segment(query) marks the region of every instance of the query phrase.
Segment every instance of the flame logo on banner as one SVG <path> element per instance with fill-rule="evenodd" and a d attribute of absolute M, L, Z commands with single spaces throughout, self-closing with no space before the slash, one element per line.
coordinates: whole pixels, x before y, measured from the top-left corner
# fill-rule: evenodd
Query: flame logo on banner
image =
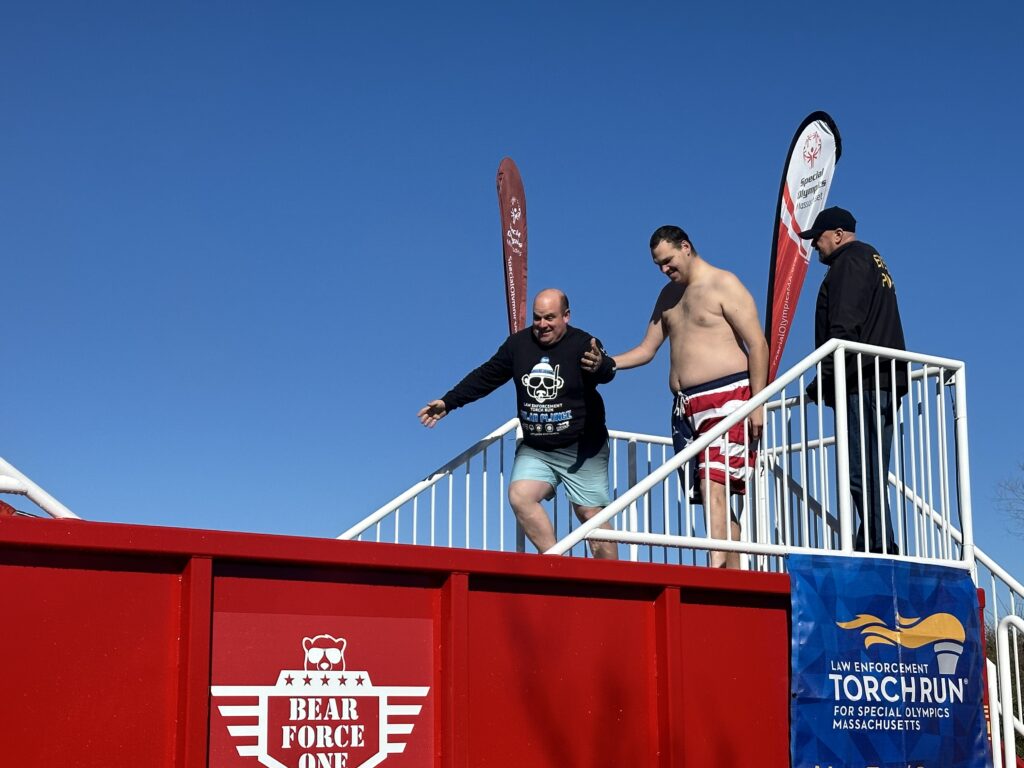
<path fill-rule="evenodd" d="M 838 627 L 849 630 L 859 630 L 864 637 L 865 650 L 873 645 L 898 646 L 914 650 L 932 644 L 940 674 L 951 675 L 955 673 L 957 664 L 962 653 L 966 635 L 962 623 L 950 613 L 939 612 L 921 619 L 903 617 L 897 614 L 895 626 L 890 627 L 880 618 L 867 614 L 859 614 L 854 620 L 836 623 Z"/>
<path fill-rule="evenodd" d="M 896 626 L 891 628 L 880 618 L 866 614 L 860 614 L 853 620 L 846 622 L 837 622 L 837 626 L 847 630 L 861 628 L 861 634 L 865 636 L 865 648 L 879 643 L 892 646 L 901 646 L 914 649 L 936 642 L 945 640 L 963 643 L 965 639 L 965 632 L 962 624 L 956 617 L 948 613 L 937 613 L 922 619 L 896 616 Z"/>

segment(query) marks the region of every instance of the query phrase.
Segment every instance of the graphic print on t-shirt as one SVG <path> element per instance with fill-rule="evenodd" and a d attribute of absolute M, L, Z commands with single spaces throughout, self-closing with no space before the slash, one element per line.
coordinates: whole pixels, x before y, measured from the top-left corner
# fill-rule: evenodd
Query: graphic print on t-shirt
<path fill-rule="evenodd" d="M 564 380 L 558 375 L 559 365 L 552 367 L 549 358 L 545 356 L 534 366 L 530 372 L 522 377 L 522 382 L 528 393 L 536 402 L 541 403 L 554 399 L 564 384 Z"/>

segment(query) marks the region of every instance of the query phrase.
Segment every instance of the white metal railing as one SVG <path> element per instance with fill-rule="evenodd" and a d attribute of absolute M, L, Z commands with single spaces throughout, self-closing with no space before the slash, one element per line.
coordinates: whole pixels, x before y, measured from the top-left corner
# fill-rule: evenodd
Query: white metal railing
<path fill-rule="evenodd" d="M 998 623 L 996 643 L 999 690 L 998 702 L 992 702 L 991 711 L 994 765 L 999 768 L 1001 756 L 1003 767 L 1016 768 L 1016 740 L 1018 735 L 1024 739 L 1024 714 L 1022 692 L 1021 648 L 1024 643 L 1024 618 L 1008 614 Z M 1000 739 L 1002 749 L 1000 754 Z"/>
<path fill-rule="evenodd" d="M 23 495 L 33 502 L 44 512 L 53 518 L 72 519 L 80 519 L 75 514 L 4 459 L 0 457 L 0 493 Z"/>
<path fill-rule="evenodd" d="M 561 492 L 550 503 L 558 544 L 550 552 L 586 555 L 585 539 L 615 541 L 627 545 L 629 559 L 694 564 L 705 562 L 709 549 L 745 552 L 747 568 L 783 571 L 786 552 L 823 551 L 852 555 L 856 521 L 850 502 L 845 399 L 847 385 L 843 371 L 848 361 L 859 371 L 850 389 L 861 399 L 874 387 L 876 401 L 881 388 L 866 381 L 863 370 L 902 372 L 910 383 L 893 425 L 892 474 L 881 473 L 878 487 L 861 491 L 860 506 L 874 493 L 892 509 L 895 537 L 902 556 L 965 567 L 972 567 L 969 476 L 967 460 L 965 372 L 959 361 L 833 340 L 811 355 L 681 454 L 674 455 L 670 438 L 611 431 L 611 483 L 614 502 L 586 525 L 578 527 Z M 505 497 L 518 425 L 513 419 L 339 537 L 523 552 L 524 543 Z M 710 539 L 705 510 L 691 502 L 690 477 L 681 482 L 675 470 L 759 406 L 764 409 L 765 427 L 745 497 L 733 496 L 733 513 L 742 523 L 738 539 Z M 820 383 L 823 360 L 833 360 L 837 410 L 814 404 L 804 391 L 812 376 Z M 880 446 L 867 446 L 862 439 L 857 456 L 880 451 Z M 861 416 L 880 420 L 880 407 Z M 607 519 L 613 530 L 597 529 Z M 899 398 L 892 383 L 890 397 Z M 813 393 L 821 400 L 821 385 Z"/>
<path fill-rule="evenodd" d="M 972 543 L 965 370 L 960 361 L 834 341 L 812 354 L 683 453 L 675 455 L 670 438 L 611 430 L 611 485 L 614 502 L 586 525 L 577 525 L 561 492 L 549 504 L 558 540 L 550 554 L 588 555 L 586 540 L 623 543 L 630 560 L 703 565 L 711 549 L 742 551 L 747 569 L 784 571 L 786 553 L 806 551 L 854 554 L 855 514 L 851 502 L 845 400 L 847 363 L 859 372 L 848 389 L 862 397 L 873 385 L 865 381 L 865 364 L 875 376 L 888 365 L 891 379 L 898 365 L 909 383 L 893 423 L 891 470 L 882 474 L 878 489 L 863 489 L 859 505 L 864 509 L 866 493 L 876 492 L 890 507 L 899 556 L 972 569 L 986 596 L 986 624 L 993 633 L 1002 616 L 1020 615 L 1024 606 L 1024 587 Z M 519 423 L 514 418 L 421 482 L 340 536 L 524 552 L 524 541 L 505 499 Z M 711 540 L 703 508 L 691 502 L 691 481 L 675 471 L 759 407 L 764 409 L 764 428 L 754 470 L 742 496 L 732 497 L 732 511 L 742 524 L 738 540 Z M 831 355 L 835 371 L 835 410 L 819 405 L 821 385 L 812 388 L 814 403 L 805 391 L 811 378 L 821 382 L 821 362 Z M 860 410 L 864 418 L 881 419 L 880 409 Z M 862 458 L 873 448 L 862 441 L 856 449 Z M 992 696 L 992 718 L 1000 708 L 996 694 Z M 890 384 L 890 396 L 896 400 L 900 393 Z M 597 528 L 607 519 L 613 530 Z"/>
<path fill-rule="evenodd" d="M 994 768 L 999 768 L 1002 764 L 1000 722 L 1003 698 L 997 678 L 997 667 L 992 659 L 1008 658 L 1012 671 L 1010 677 L 1015 695 L 1011 698 L 1014 728 L 1024 741 L 1024 724 L 1021 713 L 1022 670 L 1021 666 L 1022 644 L 1020 632 L 1015 637 L 1016 641 L 1007 648 L 998 643 L 998 628 L 1002 620 L 1008 617 L 1024 618 L 1024 586 L 976 545 L 974 544 L 975 582 L 985 595 L 983 616 L 986 636 L 992 639 L 991 645 L 987 650 L 989 710 L 989 732 L 992 738 Z M 957 542 L 961 541 L 960 531 L 952 530 L 952 536 Z M 936 524 L 941 524 L 941 519 L 935 514 Z M 1010 768 L 1017 768 L 1011 761 Z M 1024 750 L 1019 755 L 1024 759 Z M 891 483 L 895 479 L 890 475 Z"/>
<path fill-rule="evenodd" d="M 525 538 L 507 502 L 507 479 L 510 475 L 517 441 L 521 438 L 518 419 L 512 419 L 477 441 L 474 445 L 344 532 L 338 538 L 522 552 L 526 550 Z M 610 480 L 613 497 L 622 492 L 674 454 L 670 438 L 612 430 L 610 434 Z M 557 538 L 567 535 L 578 524 L 560 488 L 549 505 Z M 630 526 L 640 530 L 659 530 L 666 524 L 661 519 L 653 520 L 651 503 L 643 503 L 632 508 Z M 696 553 L 677 551 L 670 561 L 664 552 L 664 562 L 696 563 Z M 581 544 L 574 554 L 587 555 L 586 547 Z M 644 552 L 636 552 L 633 559 L 643 559 Z"/>
<path fill-rule="evenodd" d="M 995 768 L 1000 766 L 1000 737 L 1005 738 L 1005 730 L 1012 722 L 1012 728 L 1018 735 L 1017 739 L 1007 739 L 1001 747 L 1009 753 L 1015 746 L 1015 741 L 1024 746 L 1024 711 L 1022 707 L 1022 682 L 1024 678 L 1024 624 L 1024 587 L 975 547 L 978 566 L 978 586 L 986 593 L 985 619 L 986 633 L 995 634 L 994 655 L 999 671 L 999 686 L 995 685 L 996 676 L 990 671 L 990 690 L 989 731 L 992 735 Z M 1024 759 L 1024 748 L 1016 750 L 1018 757 Z M 1005 765 L 1015 768 L 1017 764 L 1012 760 Z M 1005 623 L 1006 631 L 1000 636 L 1000 629 Z M 1008 681 L 1009 695 L 1005 686 L 1004 680 Z M 1003 731 L 999 730 L 1002 717 Z"/>
<path fill-rule="evenodd" d="M 506 550 L 506 473 L 510 471 L 511 463 L 505 460 L 507 437 L 518 429 L 518 419 L 512 419 L 481 439 L 477 443 L 337 537 L 341 539 L 364 539 L 366 532 L 372 529 L 374 541 L 437 545 L 457 547 Z M 472 481 L 473 461 L 478 458 L 481 466 L 479 491 L 475 491 Z M 489 467 L 497 460 L 497 483 L 489 483 Z M 456 490 L 458 470 L 462 470 L 461 493 Z M 493 518 L 497 519 L 497 546 L 495 547 Z M 492 521 L 492 537 L 488 538 L 488 521 Z M 426 513 L 421 516 L 420 505 L 428 507 Z M 474 517 L 479 521 L 479 527 L 473 527 Z M 389 522 L 392 530 L 390 534 L 385 530 Z M 440 488 L 442 497 L 439 504 L 438 495 Z M 403 522 L 403 508 L 407 511 Z"/>
<path fill-rule="evenodd" d="M 892 510 L 894 537 L 901 556 L 965 568 L 973 568 L 964 364 L 959 361 L 832 339 L 717 425 L 715 429 L 667 461 L 548 551 L 560 555 L 584 539 L 666 547 L 738 551 L 753 555 L 748 566 L 761 570 L 783 570 L 782 558 L 789 552 L 826 551 L 836 554 L 869 554 L 854 547 L 855 517 L 851 502 L 850 459 L 882 454 L 881 440 L 867 446 L 864 437 L 864 420 L 873 418 L 878 426 L 884 417 L 882 404 L 870 410 L 860 406 L 860 445 L 848 446 L 847 393 L 856 394 L 857 405 L 885 395 L 899 403 L 892 427 L 893 478 L 880 472 L 877 486 L 869 488 L 863 481 L 858 506 L 865 509 L 870 495 Z M 754 472 L 746 487 L 747 508 L 733 507 L 742 524 L 740 538 L 712 539 L 691 529 L 654 534 L 620 522 L 608 531 L 598 526 L 628 515 L 626 510 L 661 493 L 679 468 L 701 454 L 759 407 L 764 410 L 764 427 Z M 821 363 L 830 357 L 834 365 L 834 411 L 813 402 L 805 391 L 813 376 L 815 400 L 822 400 Z M 896 384 L 897 371 L 907 378 L 909 392 L 901 399 Z M 889 373 L 888 392 L 878 383 L 880 371 Z M 856 380 L 848 386 L 845 373 L 848 362 Z M 872 545 L 869 535 L 864 550 Z"/>
<path fill-rule="evenodd" d="M 998 673 L 993 658 L 1001 664 L 1004 658 L 1010 670 L 1009 677 L 1013 694 L 1010 698 L 1011 706 L 1008 715 L 1020 740 L 1024 742 L 1024 720 L 1021 713 L 1022 670 L 1021 663 L 1024 652 L 1024 635 L 1011 624 L 1010 630 L 1013 641 L 1008 645 L 998 641 L 998 627 L 1006 618 L 1016 618 L 1019 622 L 1024 614 L 1024 586 L 975 544 L 974 548 L 975 582 L 985 595 L 983 616 L 986 636 L 992 639 L 986 662 L 988 668 L 989 730 L 992 740 L 994 768 L 1004 765 L 1002 750 L 1015 748 L 1012 740 L 1006 745 L 1002 744 L 1000 719 L 1004 710 L 1003 702 L 1008 700 L 1000 688 L 999 680 L 1006 677 L 1006 673 Z M 956 544 L 962 544 L 961 533 L 953 528 L 951 534 Z M 940 526 L 944 523 L 938 514 L 931 512 L 934 524 Z M 895 486 L 895 477 L 890 472 L 890 482 Z M 1009 768 L 1016 768 L 1016 762 L 1010 761 Z M 1024 751 L 1019 751 L 1019 757 L 1024 758 Z"/>
<path fill-rule="evenodd" d="M 1005 658 L 1010 671 L 1011 688 L 1014 693 L 1008 700 L 997 683 L 997 665 L 989 660 L 989 732 L 992 738 L 994 768 L 1000 768 L 1002 761 L 1001 749 L 1014 749 L 1013 739 L 1001 746 L 1000 719 L 1005 711 L 1003 702 L 1010 701 L 1009 715 L 1014 729 L 1024 742 L 1024 717 L 1021 710 L 1022 678 L 1024 674 L 1022 670 L 1024 635 L 1015 625 L 1010 627 L 1013 642 L 1008 645 L 999 641 L 998 628 L 1004 620 L 1011 618 L 1021 621 L 1024 616 L 1024 586 L 975 545 L 976 583 L 985 595 L 984 619 L 986 636 L 996 638 L 988 652 L 994 652 L 995 661 L 1002 665 Z M 1016 762 L 1009 761 L 1010 768 L 1016 768 Z M 1024 749 L 1018 755 L 1024 759 Z M 1006 676 L 999 672 L 999 680 Z"/>

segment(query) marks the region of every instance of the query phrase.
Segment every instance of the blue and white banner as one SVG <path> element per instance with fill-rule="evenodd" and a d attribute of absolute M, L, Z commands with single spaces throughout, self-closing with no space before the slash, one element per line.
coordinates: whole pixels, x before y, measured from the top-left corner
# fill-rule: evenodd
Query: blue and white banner
<path fill-rule="evenodd" d="M 875 558 L 854 558 L 793 554 L 789 558 L 792 598 L 792 643 L 791 752 L 793 768 L 986 768 L 991 765 L 983 713 L 983 664 L 977 592 L 967 571 L 945 567 Z"/>

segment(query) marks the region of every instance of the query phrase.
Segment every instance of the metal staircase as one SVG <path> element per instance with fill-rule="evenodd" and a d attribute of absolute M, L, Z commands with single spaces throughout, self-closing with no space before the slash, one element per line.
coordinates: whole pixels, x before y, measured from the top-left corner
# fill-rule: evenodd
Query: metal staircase
<path fill-rule="evenodd" d="M 886 483 L 863 491 L 889 500 L 900 558 L 969 570 L 984 593 L 987 632 L 994 635 L 1004 617 L 1024 616 L 1024 586 L 974 544 L 972 533 L 965 365 L 957 360 L 832 340 L 789 370 L 712 431 L 676 456 L 669 438 L 610 430 L 612 503 L 586 523 L 578 526 L 561 492 L 549 503 L 558 542 L 547 554 L 588 557 L 587 541 L 614 541 L 631 561 L 704 565 L 711 549 L 739 551 L 746 570 L 784 572 L 787 553 L 823 552 L 839 556 L 889 557 L 855 551 L 856 516 L 850 494 L 847 395 L 865 396 L 882 370 L 905 372 L 909 387 L 894 422 L 892 456 Z M 351 528 L 338 538 L 524 552 L 525 540 L 505 497 L 519 431 L 514 418 Z M 680 479 L 679 469 L 758 407 L 764 410 L 764 430 L 757 448 L 756 466 L 742 496 L 733 496 L 733 512 L 741 522 L 741 537 L 736 541 L 710 538 L 702 507 L 691 503 L 689 480 Z M 1010 692 L 1011 708 L 1003 722 L 1023 740 L 1021 648 L 1024 643 L 1024 625 L 1009 621 L 1001 635 L 997 660 L 1007 668 L 997 678 Z M 835 372 L 834 409 L 818 405 L 823 394 L 818 383 L 807 393 L 809 383 L 821 381 L 822 362 L 831 358 Z M 996 687 L 996 666 L 989 664 L 991 716 L 996 722 L 1007 698 Z M 1006 753 L 996 764 L 1012 759 L 1013 742 L 1001 737 Z M 1002 734 L 998 722 L 991 723 L 995 747 Z M 881 448 L 862 444 L 861 456 Z M 881 414 L 861 411 L 862 418 L 881 418 Z"/>

